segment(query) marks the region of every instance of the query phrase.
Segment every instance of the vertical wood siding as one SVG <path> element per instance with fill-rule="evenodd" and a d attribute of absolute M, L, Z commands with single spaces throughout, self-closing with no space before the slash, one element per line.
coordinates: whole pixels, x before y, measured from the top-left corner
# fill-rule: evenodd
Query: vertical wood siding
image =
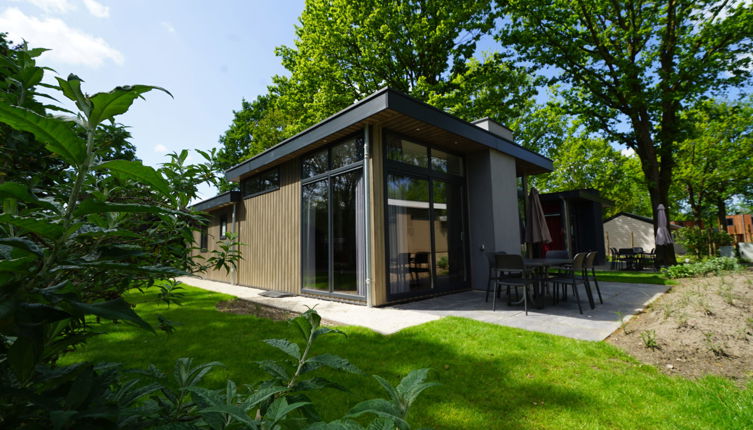
<path fill-rule="evenodd" d="M 220 239 L 219 232 L 219 224 L 220 216 L 227 215 L 228 224 L 227 226 L 228 232 L 232 232 L 232 206 L 229 206 L 210 212 L 211 218 L 208 228 L 208 244 L 206 252 L 202 252 L 198 249 L 193 251 L 193 255 L 200 256 L 204 258 L 211 258 L 211 251 L 218 249 L 217 243 Z M 202 278 L 216 281 L 229 282 L 233 282 L 233 273 L 228 273 L 223 269 L 218 270 L 209 270 L 203 273 L 195 273 Z M 194 234 L 194 246 L 198 247 L 200 244 L 200 232 L 196 231 Z"/>
<path fill-rule="evenodd" d="M 372 225 L 371 238 L 373 246 L 371 257 L 372 279 L 371 284 L 373 305 L 378 306 L 387 303 L 387 293 L 385 247 L 384 180 L 383 171 L 383 151 L 382 130 L 381 126 L 372 126 L 371 145 L 370 174 L 371 190 L 371 216 Z"/>
<path fill-rule="evenodd" d="M 300 163 L 296 158 L 280 166 L 280 189 L 243 200 L 240 241 L 244 244 L 241 248 L 243 259 L 239 266 L 239 284 L 258 288 L 296 293 L 300 293 L 300 227 L 301 217 L 300 210 L 301 188 L 299 179 Z"/>

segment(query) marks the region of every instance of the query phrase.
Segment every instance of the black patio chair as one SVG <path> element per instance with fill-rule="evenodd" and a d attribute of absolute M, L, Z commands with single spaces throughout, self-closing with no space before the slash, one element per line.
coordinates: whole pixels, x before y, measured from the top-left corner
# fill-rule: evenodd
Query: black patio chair
<path fill-rule="evenodd" d="M 514 287 L 517 299 L 518 295 L 518 288 L 523 287 L 522 301 L 526 315 L 528 315 L 528 303 L 529 291 L 531 294 L 537 281 L 533 272 L 525 267 L 522 256 L 518 255 L 498 254 L 494 254 L 494 270 L 500 274 L 494 285 L 492 311 L 496 310 L 496 298 L 499 286 L 507 286 L 507 291 L 508 305 L 512 304 L 511 298 L 512 294 L 511 289 Z"/>
<path fill-rule="evenodd" d="M 592 310 L 595 308 L 589 284 L 587 280 L 583 275 L 586 253 L 579 253 L 574 256 L 572 269 L 563 269 L 565 275 L 549 279 L 548 281 L 553 284 L 555 297 L 558 293 L 558 289 L 562 287 L 563 299 L 567 298 L 567 286 L 571 286 L 581 314 L 583 313 L 577 286 L 579 284 L 583 284 Z"/>
<path fill-rule="evenodd" d="M 585 259 L 583 275 L 590 284 L 592 280 L 595 287 L 601 304 L 603 304 L 603 301 L 598 282 L 595 272 L 595 260 L 598 255 L 598 251 L 592 251 L 587 254 Z"/>
<path fill-rule="evenodd" d="M 504 252 L 486 252 L 485 254 L 487 258 L 489 270 L 488 281 L 485 301 L 488 302 L 489 294 L 491 292 L 493 283 L 496 283 L 500 279 L 502 275 L 501 271 L 496 269 L 495 255 L 501 255 L 506 253 Z"/>

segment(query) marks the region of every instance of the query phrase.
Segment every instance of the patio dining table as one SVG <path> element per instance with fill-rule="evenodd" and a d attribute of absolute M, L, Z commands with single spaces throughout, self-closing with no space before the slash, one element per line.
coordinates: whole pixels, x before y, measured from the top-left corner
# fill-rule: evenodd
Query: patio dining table
<path fill-rule="evenodd" d="M 522 260 L 526 267 L 531 269 L 536 272 L 536 274 L 540 281 L 536 283 L 534 290 L 534 297 L 545 295 L 544 294 L 546 282 L 545 281 L 549 268 L 563 266 L 573 263 L 573 260 L 568 258 L 526 258 Z M 535 301 L 535 297 L 534 300 L 534 306 L 536 306 Z"/>

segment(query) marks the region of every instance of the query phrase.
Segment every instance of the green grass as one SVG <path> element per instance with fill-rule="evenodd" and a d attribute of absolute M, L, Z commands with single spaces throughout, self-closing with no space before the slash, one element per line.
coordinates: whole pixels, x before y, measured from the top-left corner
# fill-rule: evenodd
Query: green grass
<path fill-rule="evenodd" d="M 638 283 L 649 284 L 670 285 L 674 285 L 678 282 L 668 279 L 663 273 L 653 272 L 641 272 L 619 271 L 596 271 L 597 279 L 610 282 Z"/>
<path fill-rule="evenodd" d="M 726 380 L 708 377 L 697 382 L 664 375 L 651 366 L 642 365 L 612 346 L 601 342 L 588 342 L 493 325 L 466 319 L 450 317 L 385 336 L 363 328 L 344 327 L 347 336 L 324 337 L 315 352 L 330 352 L 349 359 L 368 374 L 378 374 L 395 383 L 412 369 L 431 367 L 433 379 L 442 384 L 423 393 L 411 413 L 409 420 L 417 426 L 439 429 L 705 429 L 716 428 L 741 429 L 753 427 L 753 387 L 742 391 Z M 191 356 L 196 362 L 221 361 L 227 366 L 208 375 L 208 383 L 219 387 L 227 377 L 239 383 L 253 383 L 263 376 L 253 363 L 257 360 L 283 357 L 282 353 L 262 343 L 263 339 L 295 336 L 287 322 L 271 321 L 250 316 L 221 313 L 215 310 L 214 303 L 229 297 L 188 287 L 185 302 L 181 307 L 143 303 L 143 295 L 131 296 L 132 301 L 142 300 L 136 310 L 151 323 L 161 314 L 180 325 L 174 334 L 153 334 L 122 324 L 103 327 L 109 334 L 92 339 L 86 346 L 63 358 L 64 363 L 86 360 L 120 361 L 134 367 L 153 363 L 168 371 L 178 357 Z M 326 389 L 315 396 L 326 418 L 335 419 L 358 401 L 383 395 L 375 380 L 365 376 L 330 374 L 331 378 L 353 389 L 351 394 Z"/>

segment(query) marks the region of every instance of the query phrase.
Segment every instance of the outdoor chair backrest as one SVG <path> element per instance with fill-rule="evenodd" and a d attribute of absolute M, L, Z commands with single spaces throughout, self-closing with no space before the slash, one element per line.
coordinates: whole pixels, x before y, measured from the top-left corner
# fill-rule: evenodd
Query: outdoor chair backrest
<path fill-rule="evenodd" d="M 620 254 L 633 254 L 634 252 L 633 248 L 620 248 L 619 251 Z"/>
<path fill-rule="evenodd" d="M 397 264 L 400 265 L 408 265 L 408 264 L 410 260 L 410 253 L 399 253 L 397 257 Z"/>
<path fill-rule="evenodd" d="M 427 252 L 417 252 L 414 257 L 414 263 L 417 264 L 429 264 L 429 253 Z"/>
<path fill-rule="evenodd" d="M 586 257 L 586 253 L 577 253 L 574 258 L 573 261 L 573 270 L 577 273 L 583 270 L 584 266 L 584 262 Z"/>
<path fill-rule="evenodd" d="M 495 254 L 495 268 L 500 270 L 507 271 L 523 271 L 525 268 L 522 256 L 518 255 L 510 254 Z"/>
<path fill-rule="evenodd" d="M 641 247 L 634 247 L 633 250 L 634 253 L 643 253 L 643 248 Z"/>
<path fill-rule="evenodd" d="M 507 253 L 503 251 L 499 251 L 493 252 L 495 251 L 488 251 L 490 252 L 485 252 L 490 269 L 494 267 L 496 263 L 495 260 L 495 256 L 498 255 L 502 255 Z"/>
<path fill-rule="evenodd" d="M 545 257 L 548 258 L 568 258 L 568 254 L 567 250 L 550 250 L 546 252 Z"/>
<path fill-rule="evenodd" d="M 586 255 L 585 262 L 585 269 L 593 269 L 595 261 L 596 256 L 598 255 L 598 251 L 591 251 Z"/>

